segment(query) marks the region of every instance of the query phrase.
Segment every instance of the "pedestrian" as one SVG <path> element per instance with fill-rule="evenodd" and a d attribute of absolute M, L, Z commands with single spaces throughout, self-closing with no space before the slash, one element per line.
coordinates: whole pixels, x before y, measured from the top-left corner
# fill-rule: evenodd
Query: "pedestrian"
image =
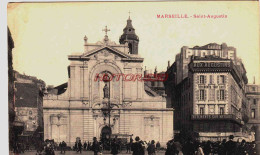
<path fill-rule="evenodd" d="M 247 155 L 248 154 L 248 150 L 246 146 L 246 141 L 243 139 L 241 143 L 238 148 L 238 154 L 241 155 Z"/>
<path fill-rule="evenodd" d="M 184 145 L 182 149 L 183 154 L 192 155 L 195 153 L 195 149 L 194 144 L 191 138 L 188 138 L 188 139 Z"/>
<path fill-rule="evenodd" d="M 176 148 L 174 144 L 174 140 L 172 139 L 173 140 L 169 140 L 167 143 L 167 148 L 165 154 L 166 155 L 175 155 L 176 151 Z"/>
<path fill-rule="evenodd" d="M 202 148 L 200 144 L 199 144 L 195 155 L 204 155 L 203 149 Z"/>
<path fill-rule="evenodd" d="M 82 152 L 82 144 L 80 139 L 79 142 L 77 144 L 77 152 L 83 153 Z"/>
<path fill-rule="evenodd" d="M 226 155 L 225 144 L 226 146 L 226 139 L 223 139 L 221 143 L 219 144 L 218 149 L 218 155 Z"/>
<path fill-rule="evenodd" d="M 226 154 L 231 155 L 235 155 L 236 153 L 237 147 L 235 142 L 233 141 L 234 137 L 235 136 L 231 135 L 229 137 L 229 141 L 225 143 L 227 144 L 225 146 Z"/>
<path fill-rule="evenodd" d="M 210 141 L 208 140 L 204 148 L 205 155 L 209 155 L 210 154 L 212 149 L 212 145 Z"/>
<path fill-rule="evenodd" d="M 87 144 L 85 140 L 83 147 L 86 152 L 87 146 Z"/>
<path fill-rule="evenodd" d="M 78 150 L 78 146 L 76 145 L 78 145 L 76 141 L 74 147 L 74 151 L 77 151 Z"/>
<path fill-rule="evenodd" d="M 131 153 L 131 146 L 130 142 L 128 143 L 126 143 L 126 147 L 127 151 L 126 153 Z"/>
<path fill-rule="evenodd" d="M 155 155 L 155 142 L 153 139 L 150 144 L 148 142 L 147 152 L 148 150 L 148 155 Z"/>
<path fill-rule="evenodd" d="M 130 154 L 132 150 L 133 139 L 131 135 L 130 137 Z"/>
<path fill-rule="evenodd" d="M 64 141 L 62 141 L 61 146 L 61 155 L 64 151 L 64 155 L 66 150 L 67 145 Z"/>
<path fill-rule="evenodd" d="M 93 138 L 93 143 L 91 148 L 94 153 L 94 155 L 98 155 L 98 152 L 100 152 L 100 147 L 99 142 L 98 142 L 96 137 Z"/>
<path fill-rule="evenodd" d="M 132 144 L 132 148 L 131 148 L 133 152 L 133 155 L 144 155 L 144 150 L 139 137 L 137 136 L 135 139 L 136 142 Z"/>
<path fill-rule="evenodd" d="M 87 151 L 91 150 L 91 142 L 88 141 L 87 146 Z"/>
<path fill-rule="evenodd" d="M 61 151 L 60 153 L 62 154 L 62 143 L 60 141 L 59 146 L 59 148 Z"/>
<path fill-rule="evenodd" d="M 156 144 L 156 149 L 158 153 L 159 151 L 161 146 L 160 145 L 159 140 Z"/>
<path fill-rule="evenodd" d="M 111 144 L 111 154 L 116 155 L 119 153 L 118 151 L 120 147 L 119 146 L 118 141 L 117 143 L 116 139 L 113 139 L 112 143 Z"/>

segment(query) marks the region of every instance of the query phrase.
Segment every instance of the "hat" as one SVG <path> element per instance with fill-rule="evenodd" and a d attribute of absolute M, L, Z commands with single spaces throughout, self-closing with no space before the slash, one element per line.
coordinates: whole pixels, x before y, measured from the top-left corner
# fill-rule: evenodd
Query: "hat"
<path fill-rule="evenodd" d="M 230 134 L 229 139 L 234 139 L 234 137 L 235 136 L 231 135 Z"/>

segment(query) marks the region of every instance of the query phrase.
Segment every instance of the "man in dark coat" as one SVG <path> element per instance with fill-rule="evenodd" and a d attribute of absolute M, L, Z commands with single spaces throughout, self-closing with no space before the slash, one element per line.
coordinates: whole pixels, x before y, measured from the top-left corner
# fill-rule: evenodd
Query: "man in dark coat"
<path fill-rule="evenodd" d="M 148 149 L 147 147 L 148 155 L 155 155 L 155 141 L 153 140 L 152 139 L 151 144 L 148 144 Z"/>
<path fill-rule="evenodd" d="M 79 149 L 76 151 L 82 153 L 82 144 L 80 139 L 79 142 L 77 144 L 77 148 Z"/>
<path fill-rule="evenodd" d="M 243 139 L 241 143 L 238 148 L 238 154 L 241 155 L 246 155 L 248 153 L 248 149 L 246 145 L 246 141 Z"/>
<path fill-rule="evenodd" d="M 65 152 L 67 145 L 64 141 L 62 141 L 61 146 L 61 154 L 64 152 L 65 155 Z"/>
<path fill-rule="evenodd" d="M 218 155 L 226 155 L 225 144 L 226 146 L 226 139 L 223 139 L 221 143 L 219 144 L 218 151 Z"/>
<path fill-rule="evenodd" d="M 140 141 L 139 142 L 140 138 L 137 136 L 135 139 L 136 142 L 132 144 L 132 147 L 133 155 L 144 155 L 144 150 L 142 145 Z"/>
<path fill-rule="evenodd" d="M 236 154 L 237 146 L 236 148 L 236 143 L 233 141 L 234 137 L 235 136 L 231 135 L 229 136 L 229 140 L 230 141 L 226 142 L 225 149 L 227 154 L 230 155 L 235 155 Z"/>
<path fill-rule="evenodd" d="M 100 146 L 98 142 L 96 137 L 93 138 L 93 143 L 91 148 L 94 153 L 94 155 L 95 155 L 99 154 L 97 153 L 100 152 Z"/>
<path fill-rule="evenodd" d="M 113 139 L 112 143 L 111 144 L 111 154 L 116 155 L 119 153 L 118 151 L 120 147 L 116 139 Z"/>
<path fill-rule="evenodd" d="M 160 146 L 161 148 L 159 141 L 156 143 L 156 148 L 157 152 L 160 151 Z"/>
<path fill-rule="evenodd" d="M 177 152 L 176 148 L 174 144 L 174 140 L 173 139 L 167 142 L 167 148 L 165 154 L 166 155 L 175 155 L 176 151 Z"/>
<path fill-rule="evenodd" d="M 84 145 L 83 149 L 84 148 L 85 151 L 87 147 L 87 144 L 85 140 L 83 147 Z"/>
<path fill-rule="evenodd" d="M 212 145 L 210 141 L 207 141 L 206 146 L 205 144 L 204 151 L 205 155 L 209 155 L 211 153 L 212 149 Z"/>
<path fill-rule="evenodd" d="M 184 145 L 182 149 L 183 154 L 186 155 L 193 155 L 195 152 L 195 146 L 191 138 L 190 137 Z"/>

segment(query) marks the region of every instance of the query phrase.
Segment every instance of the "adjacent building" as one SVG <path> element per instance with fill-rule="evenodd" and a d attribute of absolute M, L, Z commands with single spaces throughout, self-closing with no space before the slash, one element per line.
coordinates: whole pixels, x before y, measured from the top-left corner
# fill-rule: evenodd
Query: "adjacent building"
<path fill-rule="evenodd" d="M 245 93 L 247 81 L 246 71 L 242 62 L 243 61 L 236 56 L 236 49 L 233 47 L 229 47 L 224 43 L 220 45 L 212 43 L 201 47 L 197 46 L 190 48 L 186 46 L 182 48 L 180 53 L 176 55 L 175 61 L 167 70 L 168 78 L 165 83 L 167 98 L 167 102 L 174 107 L 175 111 L 174 116 L 174 123 L 176 134 L 180 131 L 192 131 L 198 133 L 200 141 L 204 141 L 208 140 L 217 141 L 227 139 L 231 134 L 238 138 L 250 139 L 249 131 L 245 124 L 249 121 L 249 113 L 247 101 Z"/>
<path fill-rule="evenodd" d="M 160 141 L 162 145 L 166 145 L 167 141 L 173 137 L 173 109 L 167 107 L 165 98 L 150 87 L 144 83 L 143 70 L 143 59 L 138 53 L 138 48 L 139 38 L 135 33 L 130 16 L 119 40 L 120 44 L 110 41 L 107 35 L 108 30 L 106 26 L 104 30 L 106 34 L 103 40 L 96 43 L 88 43 L 88 38 L 84 36 L 84 52 L 76 53 L 68 56 L 70 63 L 68 67 L 68 82 L 56 87 L 47 89 L 48 93 L 44 96 L 43 104 L 44 122 L 44 139 L 54 139 L 55 142 L 65 141 L 69 146 L 73 146 L 78 137 L 83 141 L 92 141 L 94 136 L 99 140 L 105 140 L 112 136 L 118 136 L 118 138 L 127 139 L 138 136 L 145 141 L 152 141 L 150 140 Z"/>
<path fill-rule="evenodd" d="M 251 130 L 252 134 L 252 140 L 256 141 L 256 143 L 258 147 L 255 147 L 258 149 L 257 152 L 260 152 L 260 85 L 255 84 L 255 82 L 252 84 L 247 84 L 246 89 L 246 95 L 249 108 L 250 116 L 250 118 L 247 125 L 250 130 Z"/>
<path fill-rule="evenodd" d="M 12 50 L 14 47 L 14 42 L 12 38 L 11 32 L 10 31 L 8 27 L 8 29 L 8 68 L 8 110 L 9 134 L 9 147 L 10 149 L 14 146 L 15 142 L 17 139 L 17 135 L 22 132 L 23 128 L 23 123 L 16 120 L 15 119 L 15 115 L 14 96 L 14 78 L 13 61 Z"/>
<path fill-rule="evenodd" d="M 15 108 L 16 116 L 18 120 L 24 123 L 24 129 L 21 135 L 18 137 L 25 142 L 33 142 L 32 139 L 42 141 L 43 139 L 43 108 L 42 110 L 43 104 L 43 93 L 42 88 L 46 87 L 44 81 L 40 80 L 35 77 L 30 76 L 22 74 L 19 73 L 15 71 Z"/>

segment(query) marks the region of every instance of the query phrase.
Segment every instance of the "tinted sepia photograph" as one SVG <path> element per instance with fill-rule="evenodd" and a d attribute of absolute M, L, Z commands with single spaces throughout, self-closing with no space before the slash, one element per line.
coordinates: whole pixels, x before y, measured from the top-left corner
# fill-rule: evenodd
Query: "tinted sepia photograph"
<path fill-rule="evenodd" d="M 74 155 L 78 154 L 95 155 L 107 154 L 120 155 L 260 155 L 260 114 L 259 19 L 259 1 L 186 1 L 114 2 L 42 2 L 11 2 L 7 4 L 8 78 L 8 151 L 10 155 L 48 155 L 61 154 Z"/>

